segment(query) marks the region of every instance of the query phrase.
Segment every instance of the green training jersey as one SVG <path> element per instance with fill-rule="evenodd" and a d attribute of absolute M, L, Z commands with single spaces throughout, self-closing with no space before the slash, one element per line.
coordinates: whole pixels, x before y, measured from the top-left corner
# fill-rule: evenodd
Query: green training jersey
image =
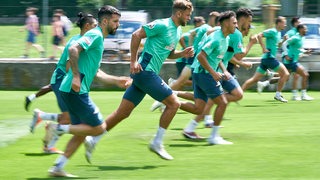
<path fill-rule="evenodd" d="M 234 33 L 229 35 L 230 41 L 229 39 L 229 44 L 228 49 L 223 58 L 223 64 L 227 69 L 228 63 L 232 58 L 235 54 L 237 54 L 244 53 L 243 42 L 243 37 L 241 32 L 240 32 L 237 28 Z"/>
<path fill-rule="evenodd" d="M 199 43 L 201 40 L 204 34 L 206 33 L 208 29 L 212 28 L 211 26 L 207 24 L 204 24 L 200 26 L 190 31 L 192 32 L 190 33 L 195 32 L 195 35 L 193 39 L 193 46 L 195 50 L 198 49 Z"/>
<path fill-rule="evenodd" d="M 277 51 L 278 47 L 279 42 L 280 44 L 281 38 L 281 33 L 274 28 L 270 28 L 272 29 L 268 29 L 264 31 L 263 30 L 263 35 L 266 39 L 266 48 L 271 52 L 265 53 L 264 53 L 262 57 L 263 59 L 270 58 L 276 58 Z"/>
<path fill-rule="evenodd" d="M 81 85 L 79 94 L 84 94 L 90 92 L 90 87 L 95 76 L 100 66 L 101 61 L 104 48 L 103 43 L 104 38 L 102 31 L 100 27 L 95 27 L 97 28 L 92 29 L 84 34 L 77 42 L 84 50 L 79 54 L 78 65 L 80 75 L 81 79 Z M 62 82 L 61 87 L 60 85 L 60 90 L 64 92 L 69 92 L 71 91 L 73 75 L 72 73 L 72 69 L 70 68 Z"/>
<path fill-rule="evenodd" d="M 190 31 L 185 33 L 184 32 L 181 36 L 181 39 L 183 36 L 184 40 L 186 47 L 190 46 L 189 45 L 189 41 Z M 175 61 L 178 62 L 184 62 L 183 59 L 185 58 L 179 58 Z M 185 49 L 183 48 L 183 46 L 181 50 Z"/>
<path fill-rule="evenodd" d="M 285 35 L 288 35 L 288 39 L 289 38 L 293 36 L 297 34 L 295 33 L 298 33 L 297 28 L 294 27 L 290 29 Z"/>
<path fill-rule="evenodd" d="M 293 62 L 298 62 L 300 54 L 302 53 L 301 49 L 303 45 L 304 37 L 299 34 L 296 34 L 287 40 L 288 49 L 287 54 L 292 60 L 289 61 L 285 59 L 283 61 L 284 64 L 287 64 Z"/>
<path fill-rule="evenodd" d="M 180 26 L 176 26 L 171 18 L 167 18 L 165 19 L 159 19 L 147 24 L 141 27 L 145 30 L 147 37 L 142 54 L 139 59 L 139 62 L 146 71 L 152 71 L 159 75 L 159 73 L 163 63 L 168 57 L 172 51 L 174 51 L 182 33 Z"/>
<path fill-rule="evenodd" d="M 224 55 L 227 50 L 228 45 L 229 41 L 229 36 L 225 37 L 224 36 L 222 30 L 218 30 L 208 35 L 204 40 L 206 41 L 202 44 L 201 42 L 201 51 L 205 52 L 207 56 L 208 63 L 209 63 L 213 70 L 217 71 L 218 67 L 218 66 Z M 194 68 L 194 73 L 208 73 L 208 71 L 203 68 L 198 60 L 198 56 L 200 53 L 196 56 L 196 61 Z"/>
<path fill-rule="evenodd" d="M 57 73 L 56 70 L 59 69 L 63 71 L 65 74 L 66 72 L 66 66 L 67 62 L 69 59 L 69 55 L 68 48 L 72 45 L 79 39 L 81 38 L 80 34 L 78 35 L 76 35 L 72 37 L 71 38 L 67 43 L 59 60 L 56 66 L 55 70 L 52 75 L 51 79 L 50 84 L 55 84 L 56 82 L 56 77 Z"/>

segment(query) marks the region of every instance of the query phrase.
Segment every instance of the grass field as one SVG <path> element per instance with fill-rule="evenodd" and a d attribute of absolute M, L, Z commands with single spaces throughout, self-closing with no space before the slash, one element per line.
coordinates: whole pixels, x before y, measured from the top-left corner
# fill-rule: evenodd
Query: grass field
<path fill-rule="evenodd" d="M 235 179 L 275 179 L 279 180 L 288 179 L 319 179 L 320 159 L 319 153 L 320 143 L 319 101 L 320 97 L 319 92 L 309 92 L 316 100 L 308 102 L 304 101 L 299 102 L 289 101 L 287 105 L 273 100 L 274 93 L 266 93 L 258 94 L 254 92 L 248 92 L 239 104 L 231 103 L 228 107 L 223 123 L 225 127 L 221 129 L 222 136 L 226 139 L 232 141 L 235 145 L 217 146 L 208 146 L 207 141 L 189 141 L 182 137 L 181 131 L 194 115 L 178 111 L 165 136 L 165 145 L 168 151 L 175 159 L 171 161 L 162 160 L 148 150 L 147 146 L 156 131 L 160 111 L 150 113 L 149 109 L 153 101 L 149 96 L 145 97 L 144 101 L 133 111 L 132 115 L 103 137 L 97 147 L 93 157 L 93 164 L 86 164 L 83 145 L 67 164 L 66 170 L 81 177 L 78 179 L 162 179 Z M 28 91 L 1 91 L 0 100 L 1 104 L 0 113 L 0 179 L 27 179 L 31 180 L 48 179 L 47 171 L 58 155 L 47 155 L 42 153 L 42 144 L 41 139 L 44 134 L 43 123 L 37 128 L 35 134 L 28 133 L 29 125 L 33 112 L 25 112 L 23 108 L 24 97 L 32 92 Z M 124 92 L 100 92 L 91 92 L 91 97 L 99 107 L 105 117 L 117 108 Z M 38 108 L 45 111 L 52 112 L 58 111 L 54 95 L 52 93 L 38 99 L 31 105 L 31 109 Z M 204 128 L 202 123 L 197 130 L 199 134 L 207 137 L 210 133 L 210 129 Z M 70 135 L 64 135 L 58 143 L 57 147 L 63 149 Z M 284 93 L 285 97 L 289 99 L 292 94 Z"/>
<path fill-rule="evenodd" d="M 22 28 L 22 26 L 0 26 L 1 37 L 0 48 L 0 58 L 16 58 L 21 56 L 24 54 L 26 34 L 26 31 L 20 31 Z M 46 26 L 42 28 L 47 33 L 42 34 L 37 37 L 37 43 L 42 45 L 47 51 L 47 57 L 51 57 L 53 46 L 52 48 L 51 26 Z M 248 55 L 250 57 L 256 57 L 261 56 L 262 52 L 260 45 L 254 45 Z M 263 31 L 265 25 L 258 23 L 253 23 L 255 28 L 251 30 L 252 35 L 253 34 Z M 39 53 L 34 49 L 36 48 L 31 48 L 30 52 L 29 57 L 34 58 L 38 58 L 40 57 Z M 79 33 L 79 28 L 73 28 L 68 37 L 69 38 Z M 187 26 L 183 28 L 183 31 L 188 31 L 193 26 Z M 248 37 L 244 37 L 244 43 L 246 47 L 248 41 Z M 177 49 L 180 49 L 178 45 Z"/>

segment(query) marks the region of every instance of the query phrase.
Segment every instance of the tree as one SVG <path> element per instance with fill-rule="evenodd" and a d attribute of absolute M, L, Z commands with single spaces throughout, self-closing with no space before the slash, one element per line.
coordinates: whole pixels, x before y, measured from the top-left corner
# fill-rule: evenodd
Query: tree
<path fill-rule="evenodd" d="M 119 0 L 90 0 L 92 1 L 84 0 L 77 0 L 77 6 L 80 10 L 84 12 L 93 14 L 95 16 L 97 13 L 98 9 L 104 5 L 109 5 L 116 6 L 118 4 Z"/>

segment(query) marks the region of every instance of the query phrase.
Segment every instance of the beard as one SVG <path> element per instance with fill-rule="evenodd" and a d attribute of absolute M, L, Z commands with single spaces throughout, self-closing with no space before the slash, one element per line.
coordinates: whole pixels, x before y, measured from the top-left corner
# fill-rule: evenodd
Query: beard
<path fill-rule="evenodd" d="M 182 26 L 186 26 L 186 24 L 187 24 L 184 20 L 180 19 L 179 24 Z"/>
<path fill-rule="evenodd" d="M 108 29 L 108 34 L 113 35 L 115 35 L 117 30 L 117 28 L 115 29 Z"/>

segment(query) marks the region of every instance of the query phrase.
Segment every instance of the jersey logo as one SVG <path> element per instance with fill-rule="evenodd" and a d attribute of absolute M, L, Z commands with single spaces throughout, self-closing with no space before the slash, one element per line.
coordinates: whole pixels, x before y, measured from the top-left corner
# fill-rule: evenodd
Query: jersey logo
<path fill-rule="evenodd" d="M 147 26 L 149 29 L 153 29 L 155 25 L 152 21 L 151 23 L 147 24 Z"/>
<path fill-rule="evenodd" d="M 88 37 L 84 37 L 84 40 L 87 45 L 90 45 L 92 42 L 92 38 Z"/>

